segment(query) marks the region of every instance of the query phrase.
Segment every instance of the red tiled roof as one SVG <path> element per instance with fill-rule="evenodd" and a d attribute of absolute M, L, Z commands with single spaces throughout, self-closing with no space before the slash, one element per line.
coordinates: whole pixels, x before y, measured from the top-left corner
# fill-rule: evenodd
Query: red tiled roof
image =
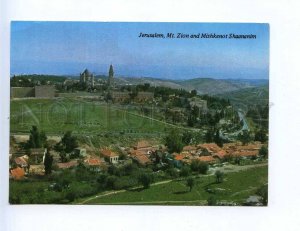
<path fill-rule="evenodd" d="M 74 160 L 69 162 L 63 163 L 57 163 L 58 168 L 68 168 L 73 167 L 78 165 L 78 162 Z"/>
<path fill-rule="evenodd" d="M 232 154 L 235 156 L 242 156 L 247 157 L 252 156 L 256 156 L 258 155 L 258 151 L 254 150 L 252 151 L 237 151 Z"/>
<path fill-rule="evenodd" d="M 215 153 L 221 150 L 222 150 L 217 144 L 213 143 L 206 143 L 198 145 L 199 148 L 203 148 L 208 150 L 210 152 L 215 152 Z"/>
<path fill-rule="evenodd" d="M 23 157 L 16 157 L 14 160 L 17 165 L 23 166 L 27 166 L 28 164 L 27 160 L 28 162 L 28 156 L 26 159 L 26 156 L 21 156 Z"/>
<path fill-rule="evenodd" d="M 17 168 L 10 170 L 10 173 L 13 178 L 17 180 L 21 179 L 25 176 L 25 172 L 23 168 L 17 167 Z"/>
<path fill-rule="evenodd" d="M 117 154 L 109 149 L 102 149 L 101 152 L 102 155 L 106 157 L 114 157 L 119 156 Z"/>
<path fill-rule="evenodd" d="M 143 165 L 151 162 L 149 158 L 145 155 L 143 154 L 138 155 L 134 156 L 134 157 L 139 163 Z"/>
<path fill-rule="evenodd" d="M 197 147 L 189 145 L 190 146 L 185 146 L 183 147 L 183 151 L 192 151 L 197 150 Z"/>
<path fill-rule="evenodd" d="M 215 162 L 215 159 L 211 156 L 201 156 L 197 158 L 200 159 L 198 160 L 205 162 Z"/>
<path fill-rule="evenodd" d="M 218 151 L 213 155 L 218 157 L 221 158 L 225 158 L 223 157 L 229 154 L 227 152 L 223 150 L 220 150 Z"/>
<path fill-rule="evenodd" d="M 100 166 L 102 163 L 101 159 L 96 157 L 91 157 L 89 158 L 88 158 L 84 161 L 87 165 L 92 166 Z"/>
<path fill-rule="evenodd" d="M 178 160 L 183 160 L 186 156 L 183 154 L 176 154 L 174 158 L 174 159 L 180 161 Z"/>

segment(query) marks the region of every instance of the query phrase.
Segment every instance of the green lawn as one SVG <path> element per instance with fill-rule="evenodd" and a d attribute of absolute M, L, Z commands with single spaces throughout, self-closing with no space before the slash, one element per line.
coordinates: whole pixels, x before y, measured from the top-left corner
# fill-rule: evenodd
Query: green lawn
<path fill-rule="evenodd" d="M 14 133 L 28 133 L 32 125 L 37 125 L 40 130 L 44 130 L 46 133 L 61 134 L 68 130 L 74 131 L 74 133 L 85 134 L 94 134 L 94 135 L 105 132 L 142 133 L 165 133 L 165 128 L 170 126 L 162 122 L 152 120 L 137 114 L 139 114 L 138 110 L 129 109 L 125 106 L 123 107 L 96 102 L 88 101 L 82 101 L 64 98 L 57 98 L 55 99 L 35 99 L 17 100 L 11 101 L 11 111 L 10 130 Z"/>
<path fill-rule="evenodd" d="M 206 201 L 209 197 L 214 196 L 220 201 L 236 202 L 241 203 L 251 195 L 255 194 L 256 190 L 261 186 L 267 182 L 268 174 L 267 166 L 263 167 L 259 167 L 234 173 L 228 173 L 225 177 L 223 183 L 215 184 L 215 176 L 201 177 L 196 180 L 196 184 L 190 193 L 189 190 L 185 185 L 185 181 L 175 181 L 165 184 L 151 186 L 149 189 L 128 191 L 125 192 L 98 198 L 88 201 L 87 204 L 170 204 L 193 205 L 205 204 Z M 211 192 L 207 192 L 206 188 L 209 188 Z"/>

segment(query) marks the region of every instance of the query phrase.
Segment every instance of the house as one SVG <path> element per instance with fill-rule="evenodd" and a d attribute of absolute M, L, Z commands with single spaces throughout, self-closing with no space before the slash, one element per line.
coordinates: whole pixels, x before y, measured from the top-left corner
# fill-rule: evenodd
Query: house
<path fill-rule="evenodd" d="M 118 163 L 119 155 L 112 151 L 108 149 L 102 149 L 100 152 L 104 158 L 104 159 L 113 164 L 114 164 Z"/>
<path fill-rule="evenodd" d="M 189 146 L 184 146 L 182 152 L 183 153 L 185 153 L 196 154 L 198 149 L 197 147 L 192 145 L 187 145 Z"/>
<path fill-rule="evenodd" d="M 60 169 L 66 169 L 77 166 L 78 165 L 78 161 L 76 160 L 71 160 L 71 161 L 63 163 L 57 163 L 57 167 Z"/>
<path fill-rule="evenodd" d="M 37 164 L 44 163 L 44 159 L 47 151 L 47 149 L 43 148 L 34 148 L 30 149 L 30 151 L 29 160 L 30 164 Z"/>
<path fill-rule="evenodd" d="M 26 155 L 23 156 L 14 158 L 14 163 L 19 167 L 23 168 L 27 168 L 28 166 L 28 161 L 29 157 Z"/>
<path fill-rule="evenodd" d="M 98 157 L 94 156 L 92 156 L 88 157 L 88 158 L 84 160 L 84 164 L 92 170 L 96 172 L 100 172 L 102 168 L 105 168 L 105 164 L 104 160 Z"/>
<path fill-rule="evenodd" d="M 16 168 L 10 170 L 10 177 L 16 180 L 20 180 L 24 178 L 25 177 L 25 173 L 24 169 L 20 167 L 16 167 Z"/>
<path fill-rule="evenodd" d="M 153 152 L 154 152 L 156 148 L 149 144 L 149 142 L 145 140 L 140 140 L 142 141 L 138 141 L 138 143 L 133 147 L 135 151 L 136 150 L 137 150 L 141 152 L 146 155 L 151 155 L 152 153 Z"/>
<path fill-rule="evenodd" d="M 133 150 L 135 151 L 131 152 L 131 157 L 141 165 L 146 165 L 150 163 L 151 163 L 151 161 L 148 156 L 143 153 L 143 152 L 137 150 Z"/>

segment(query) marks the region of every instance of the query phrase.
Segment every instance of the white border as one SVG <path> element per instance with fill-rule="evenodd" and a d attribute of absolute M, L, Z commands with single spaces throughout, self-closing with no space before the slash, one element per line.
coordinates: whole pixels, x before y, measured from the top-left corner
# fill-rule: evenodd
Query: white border
<path fill-rule="evenodd" d="M 224 1 L 216 0 L 203 1 L 191 0 L 180 1 L 144 0 L 104 0 L 100 1 L 94 0 L 1 0 L 0 17 L 1 42 L 0 53 L 1 98 L 0 169 L 1 184 L 0 189 L 1 194 L 0 229 L 6 231 L 25 230 L 38 231 L 59 230 L 90 230 L 200 230 L 243 230 L 247 231 L 274 230 L 298 230 L 300 226 L 299 213 L 300 200 L 299 173 L 300 162 L 299 121 L 300 110 L 299 105 L 300 78 L 299 67 L 300 60 L 299 53 L 300 23 L 299 12 L 300 6 L 297 0 L 263 0 L 247 0 L 243 1 L 235 0 Z M 270 129 L 269 206 L 265 208 L 223 207 L 219 208 L 207 207 L 112 206 L 9 206 L 7 202 L 8 194 L 8 176 L 7 165 L 8 161 L 9 105 L 9 33 L 11 20 L 92 21 L 138 21 L 191 22 L 259 22 L 270 23 L 271 52 L 270 67 L 270 101 L 272 105 L 270 112 Z"/>

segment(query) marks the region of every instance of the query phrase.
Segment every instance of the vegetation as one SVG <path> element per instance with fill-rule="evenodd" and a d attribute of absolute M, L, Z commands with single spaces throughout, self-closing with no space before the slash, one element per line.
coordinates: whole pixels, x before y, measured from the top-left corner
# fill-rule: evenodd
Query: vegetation
<path fill-rule="evenodd" d="M 209 198 L 212 197 L 218 198 L 218 201 L 223 201 L 234 202 L 241 205 L 250 195 L 254 195 L 258 189 L 267 182 L 267 167 L 258 167 L 238 172 L 230 173 L 227 174 L 227 180 L 217 184 L 216 185 L 214 176 L 201 177 L 201 179 L 195 177 L 195 183 L 192 191 L 186 194 L 186 179 L 173 181 L 168 183 L 156 185 L 142 191 L 136 190 L 132 190 L 125 192 L 98 198 L 92 199 L 87 202 L 89 204 L 167 204 L 206 205 Z"/>
<path fill-rule="evenodd" d="M 44 131 L 39 131 L 37 126 L 32 126 L 32 129 L 30 130 L 29 139 L 25 147 L 28 149 L 33 148 L 39 148 L 44 147 L 45 143 L 46 145 L 47 137 Z"/>
<path fill-rule="evenodd" d="M 239 139 L 242 143 L 244 145 L 248 144 L 252 139 L 252 138 L 249 131 L 245 130 L 243 132 L 238 135 L 238 141 Z"/>
<path fill-rule="evenodd" d="M 220 183 L 223 182 L 224 174 L 224 173 L 218 170 L 215 172 L 216 182 L 216 183 Z"/>
<path fill-rule="evenodd" d="M 191 193 L 193 186 L 194 188 L 195 183 L 194 178 L 190 177 L 188 178 L 187 179 L 187 180 L 186 184 L 188 188 L 189 186 L 189 190 Z"/>
<path fill-rule="evenodd" d="M 49 148 L 47 148 L 47 150 L 44 161 L 45 170 L 45 174 L 47 175 L 51 174 L 52 171 L 53 157 L 50 153 Z"/>
<path fill-rule="evenodd" d="M 182 150 L 184 145 L 182 139 L 182 137 L 179 131 L 174 129 L 172 129 L 169 134 L 165 137 L 165 144 L 168 148 L 168 151 L 171 153 L 175 152 L 180 153 Z"/>
<path fill-rule="evenodd" d="M 196 159 L 197 160 L 193 160 L 191 163 L 191 170 L 195 172 L 197 172 L 201 174 L 206 174 L 209 168 L 208 164 L 206 162 L 202 162 Z"/>

